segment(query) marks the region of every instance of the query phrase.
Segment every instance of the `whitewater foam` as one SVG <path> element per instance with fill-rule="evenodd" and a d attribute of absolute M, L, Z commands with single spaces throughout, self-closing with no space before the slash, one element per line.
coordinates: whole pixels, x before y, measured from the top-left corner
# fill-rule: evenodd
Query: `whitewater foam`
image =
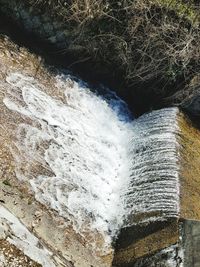
<path fill-rule="evenodd" d="M 24 122 L 17 126 L 15 145 L 16 149 L 11 148 L 16 164 L 16 172 L 18 179 L 29 183 L 37 200 L 71 221 L 76 231 L 83 234 L 89 230 L 96 230 L 109 239 L 108 244 L 114 238 L 122 226 L 127 225 L 131 216 L 131 223 L 139 223 L 135 218 L 140 217 L 140 222 L 162 219 L 178 216 L 179 208 L 178 157 L 176 135 L 178 128 L 176 120 L 178 109 L 172 108 L 150 113 L 133 122 L 131 120 L 130 114 L 125 103 L 107 90 L 106 96 L 102 97 L 91 91 L 84 85 L 79 82 L 75 82 L 69 75 L 60 75 L 56 77 L 55 88 L 63 93 L 64 97 L 60 99 L 45 92 L 35 78 L 16 73 L 12 73 L 5 79 L 10 86 L 4 101 L 6 107 L 25 118 Z M 38 174 L 40 167 L 45 171 Z M 141 218 L 140 214 L 149 214 Z M 33 168 L 34 163 L 38 168 Z"/>
<path fill-rule="evenodd" d="M 17 132 L 17 141 L 16 145 L 23 156 L 28 162 L 39 162 L 53 173 L 52 176 L 39 175 L 35 178 L 34 173 L 19 173 L 23 160 L 20 165 L 19 155 L 16 155 L 17 163 L 17 173 L 19 179 L 29 179 L 37 200 L 57 211 L 60 215 L 71 219 L 76 229 L 83 232 L 91 228 L 103 232 L 108 232 L 113 236 L 123 223 L 124 209 L 122 193 L 125 182 L 129 176 L 127 172 L 127 149 L 129 137 L 132 133 L 132 126 L 125 117 L 118 119 L 118 112 L 113 110 L 110 103 L 93 93 L 88 89 L 73 81 L 68 77 L 58 77 L 55 86 L 63 89 L 65 96 L 63 102 L 52 97 L 41 91 L 39 86 L 32 78 L 15 73 L 6 78 L 11 87 L 8 95 L 4 100 L 5 105 L 10 109 L 30 118 L 33 124 L 19 124 Z M 126 106 L 122 101 L 115 99 L 115 105 Z"/>

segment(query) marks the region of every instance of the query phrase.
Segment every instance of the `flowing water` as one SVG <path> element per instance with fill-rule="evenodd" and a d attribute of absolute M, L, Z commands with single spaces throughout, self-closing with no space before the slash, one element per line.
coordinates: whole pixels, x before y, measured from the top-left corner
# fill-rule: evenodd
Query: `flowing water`
<path fill-rule="evenodd" d="M 179 130 L 177 122 L 177 108 L 169 108 L 151 112 L 151 113 L 143 115 L 133 123 L 133 137 L 130 143 L 128 159 L 131 161 L 131 167 L 130 171 L 129 184 L 127 188 L 126 199 L 127 213 L 130 223 L 138 223 L 155 220 L 163 220 L 169 217 L 177 217 L 179 210 L 179 162 L 178 143 L 176 138 Z"/>
<path fill-rule="evenodd" d="M 143 116 L 137 120 L 133 120 L 125 103 L 114 94 L 105 88 L 99 92 L 89 90 L 86 85 L 68 75 L 57 75 L 54 87 L 61 92 L 63 96 L 59 98 L 48 93 L 34 78 L 17 73 L 11 73 L 6 79 L 9 86 L 4 102 L 7 107 L 24 118 L 24 122 L 17 126 L 15 144 L 17 151 L 12 149 L 16 164 L 16 172 L 18 179 L 24 182 L 28 182 L 38 201 L 57 212 L 62 216 L 69 219 L 76 231 L 82 234 L 91 229 L 102 233 L 108 240 L 108 244 L 116 235 L 122 226 L 152 220 L 163 220 L 169 217 L 176 217 L 179 212 L 178 157 L 176 135 L 178 128 L 176 121 L 177 109 L 171 108 L 153 112 Z M 43 173 L 36 174 L 33 169 L 33 163 L 43 168 Z M 26 171 L 21 171 L 26 164 Z"/>

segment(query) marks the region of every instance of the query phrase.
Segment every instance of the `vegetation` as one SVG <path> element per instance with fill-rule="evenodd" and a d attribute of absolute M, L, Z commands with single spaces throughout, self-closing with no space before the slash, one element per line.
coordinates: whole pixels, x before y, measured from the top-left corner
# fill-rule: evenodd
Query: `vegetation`
<path fill-rule="evenodd" d="M 200 33 L 199 24 L 200 20 L 198 10 L 199 6 L 198 1 L 193 0 L 189 1 L 183 0 L 83 0 L 40 0 L 36 1 L 28 0 L 34 5 L 44 6 L 49 5 L 52 15 L 59 17 L 66 22 L 67 27 L 71 30 L 73 38 L 72 42 L 74 47 L 78 47 L 80 60 L 89 59 L 97 64 L 99 68 L 106 68 L 107 70 L 121 75 L 130 90 L 147 90 L 163 97 L 168 97 L 182 89 L 188 88 L 190 82 L 200 70 L 200 66 L 199 62 L 200 56 Z M 179 93 L 179 103 L 183 100 Z"/>

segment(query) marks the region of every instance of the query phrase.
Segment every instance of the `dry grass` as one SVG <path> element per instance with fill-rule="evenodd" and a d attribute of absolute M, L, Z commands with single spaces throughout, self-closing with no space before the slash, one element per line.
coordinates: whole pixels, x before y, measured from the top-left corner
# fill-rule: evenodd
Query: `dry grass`
<path fill-rule="evenodd" d="M 200 70 L 199 60 L 200 58 L 200 45 L 199 14 L 197 1 L 172 0 L 124 0 L 120 1 L 108 0 L 37 0 L 39 1 L 27 0 L 32 2 L 32 4 L 44 6 L 49 5 L 53 16 L 58 16 L 65 21 L 67 26 L 73 33 L 73 38 L 72 42 L 74 46 L 81 47 L 81 57 L 89 57 L 95 62 L 101 66 L 114 71 L 122 75 L 128 86 L 132 87 L 142 83 L 149 84 L 156 82 L 157 86 L 154 90 L 160 90 L 159 93 L 167 96 L 173 93 L 165 90 L 171 86 L 177 87 L 177 83 L 184 88 L 189 82 Z"/>

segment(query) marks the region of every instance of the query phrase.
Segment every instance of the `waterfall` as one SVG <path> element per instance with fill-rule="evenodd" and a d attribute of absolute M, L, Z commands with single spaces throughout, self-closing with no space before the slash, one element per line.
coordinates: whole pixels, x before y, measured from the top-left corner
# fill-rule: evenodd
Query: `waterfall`
<path fill-rule="evenodd" d="M 170 217 L 177 217 L 179 213 L 179 158 L 177 137 L 179 130 L 177 119 L 177 108 L 168 108 L 149 113 L 142 116 L 133 123 L 133 138 L 130 143 L 129 154 L 129 158 L 131 159 L 130 182 L 127 191 L 126 204 L 128 212 L 128 224 L 133 223 L 138 223 L 147 222 L 155 220 L 163 220 Z"/>
<path fill-rule="evenodd" d="M 56 75 L 53 89 L 49 92 L 45 87 L 40 85 L 35 78 L 18 73 L 10 73 L 6 79 L 8 88 L 4 101 L 6 107 L 22 117 L 23 121 L 18 124 L 16 128 L 15 139 L 11 149 L 15 161 L 17 178 L 23 183 L 27 184 L 35 195 L 36 200 L 59 213 L 63 217 L 67 218 L 77 232 L 83 234 L 91 230 L 100 232 L 105 238 L 108 245 L 121 228 L 130 224 L 156 220 L 163 220 L 169 217 L 177 217 L 179 210 L 178 157 L 176 135 L 178 128 L 176 121 L 177 109 L 172 108 L 155 111 L 133 121 L 125 103 L 108 90 L 104 90 L 104 97 L 99 93 L 88 89 L 87 85 L 75 80 L 69 75 Z"/>
<path fill-rule="evenodd" d="M 111 97 L 103 98 L 90 91 L 81 84 L 74 81 L 67 76 L 56 77 L 55 88 L 63 92 L 62 100 L 56 99 L 44 92 L 32 77 L 23 76 L 17 72 L 7 77 L 7 82 L 11 85 L 4 100 L 5 105 L 10 109 L 30 119 L 30 123 L 23 123 L 18 126 L 15 143 L 18 153 L 13 153 L 16 161 L 16 172 L 19 179 L 23 181 L 29 181 L 36 198 L 40 202 L 57 211 L 60 215 L 70 219 L 78 232 L 84 232 L 91 228 L 102 232 L 106 232 L 113 236 L 123 223 L 124 207 L 120 197 L 124 181 L 128 180 L 127 155 L 127 147 L 132 134 L 132 126 L 129 115 L 121 115 L 127 106 L 119 99 Z M 35 162 L 51 173 L 47 175 L 35 175 L 31 165 Z M 25 174 L 20 171 L 25 161 L 30 163 Z"/>

